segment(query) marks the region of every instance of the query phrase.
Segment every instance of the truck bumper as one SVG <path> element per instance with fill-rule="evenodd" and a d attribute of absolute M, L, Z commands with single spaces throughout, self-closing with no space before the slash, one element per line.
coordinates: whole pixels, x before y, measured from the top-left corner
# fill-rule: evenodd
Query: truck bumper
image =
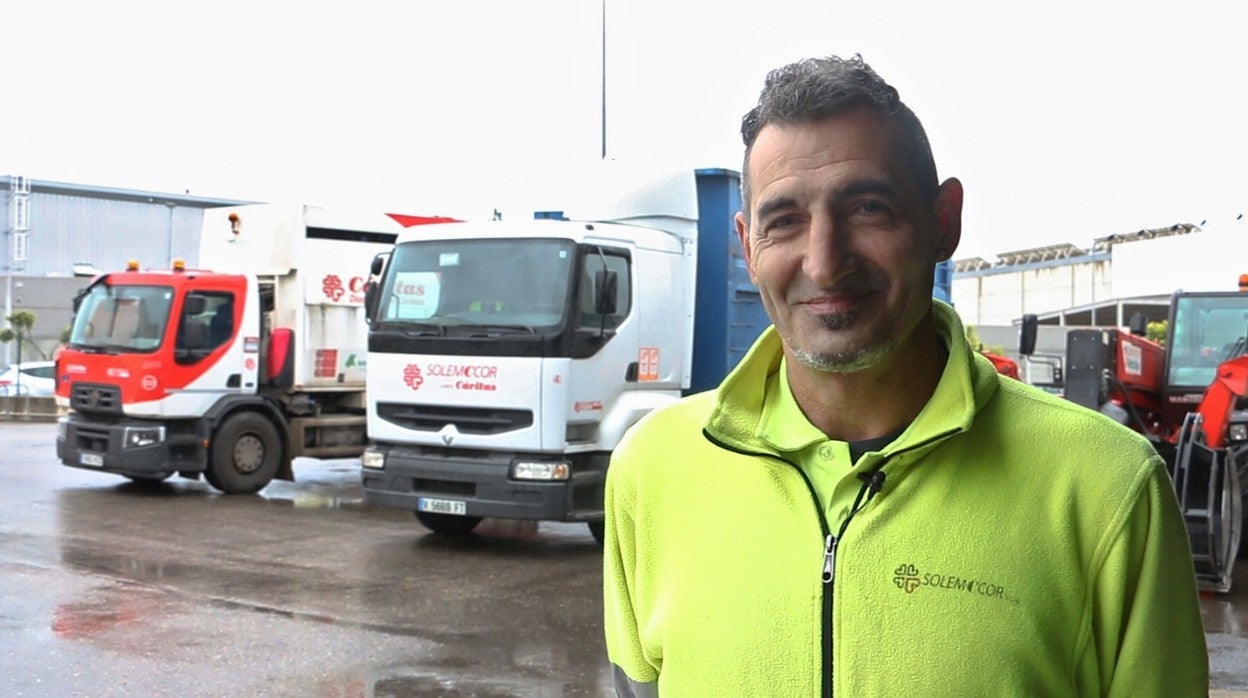
<path fill-rule="evenodd" d="M 138 478 L 163 478 L 175 472 L 203 471 L 206 460 L 194 434 L 179 436 L 178 430 L 165 423 L 128 419 L 97 421 L 72 412 L 59 421 L 56 447 L 58 458 L 67 466 L 113 473 Z M 153 438 L 160 433 L 160 439 Z"/>
<path fill-rule="evenodd" d="M 422 499 L 450 500 L 463 503 L 465 516 L 554 521 L 589 521 L 602 519 L 607 454 L 543 455 L 533 459 L 566 460 L 573 464 L 569 480 L 557 481 L 516 480 L 509 476 L 510 467 L 517 454 L 495 453 L 464 455 L 442 455 L 406 448 L 375 446 L 371 449 L 385 452 L 384 468 L 360 468 L 365 501 L 374 504 L 418 511 Z"/>

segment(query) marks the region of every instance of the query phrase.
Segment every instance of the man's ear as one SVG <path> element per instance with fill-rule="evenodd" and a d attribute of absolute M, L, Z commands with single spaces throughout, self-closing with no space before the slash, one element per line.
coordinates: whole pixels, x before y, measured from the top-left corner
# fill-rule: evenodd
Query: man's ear
<path fill-rule="evenodd" d="M 748 226 L 743 212 L 738 211 L 734 217 L 734 223 L 744 258 L 751 280 L 756 283 L 752 262 L 752 249 L 750 244 Z"/>
<path fill-rule="evenodd" d="M 940 185 L 934 208 L 936 227 L 935 249 L 938 262 L 951 259 L 960 241 L 962 225 L 963 187 L 957 178 L 948 178 Z"/>

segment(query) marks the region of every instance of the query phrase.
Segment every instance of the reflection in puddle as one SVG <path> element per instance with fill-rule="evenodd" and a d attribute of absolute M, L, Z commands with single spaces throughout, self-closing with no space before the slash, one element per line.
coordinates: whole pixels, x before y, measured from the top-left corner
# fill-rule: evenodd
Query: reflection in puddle
<path fill-rule="evenodd" d="M 124 598 L 119 600 L 73 601 L 59 604 L 55 607 L 51 628 L 54 634 L 65 639 L 90 639 L 118 626 L 136 623 L 143 617 L 143 610 L 140 604 L 127 602 Z"/>
<path fill-rule="evenodd" d="M 376 698 L 409 698 L 413 696 L 437 696 L 441 698 L 552 698 L 568 695 L 571 688 L 566 682 L 555 680 L 543 680 L 523 675 L 505 678 L 494 678 L 457 674 L 435 673 L 413 669 L 408 673 L 397 673 L 375 679 L 372 683 L 370 695 Z"/>
<path fill-rule="evenodd" d="M 1236 636 L 1243 637 L 1245 629 L 1244 616 L 1248 609 L 1237 608 L 1230 601 L 1220 600 L 1205 600 L 1202 604 L 1202 619 L 1206 632 L 1218 632 Z"/>
<path fill-rule="evenodd" d="M 323 461 L 299 457 L 293 465 L 295 476 L 295 482 L 275 480 L 257 494 L 262 498 L 272 502 L 286 504 L 303 509 L 334 509 L 364 506 L 359 480 L 359 459 Z"/>

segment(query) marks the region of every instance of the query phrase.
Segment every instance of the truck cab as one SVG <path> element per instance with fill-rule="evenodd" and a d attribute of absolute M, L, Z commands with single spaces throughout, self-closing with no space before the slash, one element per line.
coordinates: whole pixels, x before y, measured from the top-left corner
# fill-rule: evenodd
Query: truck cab
<path fill-rule="evenodd" d="M 370 262 L 379 250 L 390 248 L 404 224 L 382 213 L 347 213 L 309 205 L 257 204 L 206 211 L 200 245 L 200 268 L 191 268 L 177 259 L 168 269 L 142 269 L 136 260 L 126 270 L 99 275 L 77 298 L 70 340 L 57 357 L 57 401 L 68 413 L 60 420 L 56 451 L 64 465 L 113 473 L 138 481 L 161 481 L 176 474 L 205 481 L 225 493 L 255 492 L 275 478 L 293 479 L 292 459 L 302 456 L 325 458 L 358 456 L 366 444 L 364 382 L 365 351 L 364 288 Z"/>
<path fill-rule="evenodd" d="M 769 323 L 738 248 L 732 218 L 739 209 L 739 174 L 726 170 L 690 170 L 641 188 L 621 198 L 609 214 L 566 221 L 557 215 L 517 223 L 502 221 L 423 226 L 400 237 L 385 263 L 377 265 L 380 281 L 369 304 L 368 425 L 370 445 L 362 457 L 362 482 L 367 502 L 411 510 L 426 528 L 449 535 L 469 532 L 485 517 L 586 522 L 595 537 L 601 539 L 605 474 L 610 454 L 626 430 L 649 411 L 719 382 Z"/>

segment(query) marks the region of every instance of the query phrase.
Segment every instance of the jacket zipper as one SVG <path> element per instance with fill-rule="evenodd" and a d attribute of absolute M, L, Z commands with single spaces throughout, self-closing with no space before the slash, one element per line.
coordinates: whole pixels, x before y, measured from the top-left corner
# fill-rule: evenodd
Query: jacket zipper
<path fill-rule="evenodd" d="M 833 617 L 836 552 L 850 522 L 859 510 L 864 507 L 882 487 L 882 479 L 876 478 L 886 461 L 883 461 L 872 470 L 857 474 L 863 483 L 846 518 L 842 522 L 836 535 L 826 534 L 822 580 L 824 586 L 823 597 L 823 654 L 824 668 L 822 694 L 827 698 L 831 698 L 833 694 L 834 680 L 833 636 L 834 630 Z"/>
<path fill-rule="evenodd" d="M 714 437 L 704 427 L 703 436 L 720 448 L 742 455 L 775 460 L 791 466 L 802 479 L 812 500 L 820 525 L 823 538 L 823 565 L 821 579 L 823 585 L 822 602 L 822 659 L 821 694 L 826 698 L 832 698 L 834 694 L 833 619 L 833 600 L 836 554 L 839 543 L 853 517 L 883 487 L 882 470 L 885 464 L 900 454 L 919 449 L 961 431 L 956 429 L 946 431 L 892 454 L 869 471 L 857 474 L 863 483 L 848 514 L 834 537 L 831 532 L 812 483 L 799 465 L 773 453 L 746 451 L 726 444 Z"/>
<path fill-rule="evenodd" d="M 799 465 L 772 453 L 745 451 L 728 445 L 715 438 L 704 429 L 702 434 L 710 441 L 725 450 L 747 456 L 771 459 L 787 464 L 796 471 L 804 483 L 810 496 L 820 525 L 823 542 L 823 560 L 822 581 L 823 585 L 822 604 L 821 652 L 822 670 L 821 675 L 822 695 L 831 698 L 833 684 L 832 645 L 833 636 L 832 621 L 832 610 L 833 604 L 832 587 L 835 571 L 835 555 L 839 537 L 832 535 L 814 487 L 805 473 Z M 839 533 L 843 534 L 845 526 L 843 524 Z"/>

